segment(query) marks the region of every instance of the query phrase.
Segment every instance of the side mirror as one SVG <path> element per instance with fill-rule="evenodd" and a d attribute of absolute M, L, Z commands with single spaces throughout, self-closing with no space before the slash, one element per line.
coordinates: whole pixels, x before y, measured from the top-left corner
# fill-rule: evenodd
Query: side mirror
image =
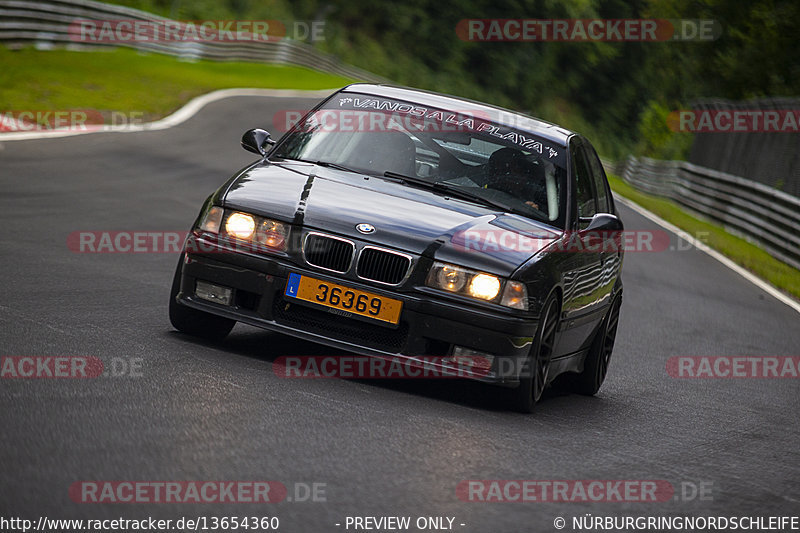
<path fill-rule="evenodd" d="M 622 250 L 622 239 L 624 227 L 621 220 L 615 215 L 604 213 L 599 213 L 591 217 L 583 217 L 579 218 L 579 222 L 584 224 L 589 223 L 585 228 L 578 231 L 578 237 L 581 249 L 586 251 L 607 252 L 618 252 Z"/>
<path fill-rule="evenodd" d="M 624 228 L 623 224 L 619 217 L 612 214 L 604 213 L 599 213 L 588 219 L 582 217 L 580 222 L 589 221 L 588 227 L 581 231 L 590 232 L 621 232 Z"/>
<path fill-rule="evenodd" d="M 261 129 L 251 129 L 244 133 L 241 140 L 241 146 L 246 150 L 265 157 L 267 153 L 266 145 L 272 146 L 277 142 L 271 138 L 268 131 Z"/>

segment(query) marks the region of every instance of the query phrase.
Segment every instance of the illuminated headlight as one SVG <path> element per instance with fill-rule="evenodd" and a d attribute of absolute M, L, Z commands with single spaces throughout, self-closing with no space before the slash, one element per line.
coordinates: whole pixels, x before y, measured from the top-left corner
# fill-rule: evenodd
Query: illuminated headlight
<path fill-rule="evenodd" d="M 287 249 L 290 230 L 290 225 L 281 222 L 256 216 L 241 212 L 226 212 L 222 207 L 212 207 L 204 215 L 197 227 L 201 231 L 218 234 L 223 226 L 225 235 L 248 244 L 247 249 L 253 251 L 282 252 Z"/>
<path fill-rule="evenodd" d="M 225 232 L 232 237 L 235 237 L 243 241 L 249 241 L 256 229 L 256 221 L 252 216 L 244 213 L 231 213 L 225 223 Z"/>
<path fill-rule="evenodd" d="M 471 281 L 469 287 L 469 291 L 470 295 L 476 298 L 487 300 L 492 300 L 500 293 L 500 280 L 495 276 L 482 273 L 474 276 Z"/>
<path fill-rule="evenodd" d="M 435 262 L 426 279 L 427 286 L 487 301 L 497 302 L 503 288 L 504 280 L 494 275 L 471 270 L 450 264 Z M 500 304 L 518 309 L 527 309 L 527 295 L 524 285 L 517 282 L 507 281 Z"/>

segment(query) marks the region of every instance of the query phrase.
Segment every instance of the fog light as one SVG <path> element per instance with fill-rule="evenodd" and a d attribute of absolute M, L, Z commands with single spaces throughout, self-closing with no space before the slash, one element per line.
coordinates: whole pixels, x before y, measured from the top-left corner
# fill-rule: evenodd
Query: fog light
<path fill-rule="evenodd" d="M 461 346 L 454 346 L 452 354 L 448 361 L 459 366 L 466 367 L 476 370 L 487 372 L 491 369 L 494 358 L 494 355 Z"/>
<path fill-rule="evenodd" d="M 230 288 L 216 285 L 203 281 L 198 280 L 196 283 L 195 294 L 197 298 L 224 305 L 230 305 L 232 300 L 232 289 Z"/>

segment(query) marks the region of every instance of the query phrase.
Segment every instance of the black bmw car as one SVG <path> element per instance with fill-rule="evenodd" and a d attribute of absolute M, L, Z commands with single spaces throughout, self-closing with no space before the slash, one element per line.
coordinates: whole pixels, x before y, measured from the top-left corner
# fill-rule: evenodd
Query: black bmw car
<path fill-rule="evenodd" d="M 236 174 L 207 198 L 189 234 L 174 277 L 169 304 L 171 322 L 180 332 L 221 340 L 238 321 L 369 356 L 415 361 L 502 386 L 512 408 L 528 413 L 555 378 L 582 394 L 596 394 L 605 378 L 615 339 L 622 294 L 620 233 L 623 229 L 601 163 L 591 144 L 582 136 L 541 120 L 480 103 L 412 89 L 370 84 L 353 84 L 328 97 L 275 142 L 265 130 L 249 130 L 242 139 L 242 145 L 262 158 Z"/>

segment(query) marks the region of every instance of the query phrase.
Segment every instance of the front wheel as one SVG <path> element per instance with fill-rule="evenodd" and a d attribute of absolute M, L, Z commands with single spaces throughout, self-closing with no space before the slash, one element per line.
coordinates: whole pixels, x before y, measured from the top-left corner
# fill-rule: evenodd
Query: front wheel
<path fill-rule="evenodd" d="M 517 412 L 528 413 L 532 412 L 535 405 L 540 399 L 548 382 L 550 365 L 554 349 L 559 318 L 559 307 L 557 299 L 552 295 L 547 301 L 543 309 L 539 326 L 529 354 L 524 363 L 520 376 L 520 383 L 517 388 L 509 390 L 509 407 Z"/>
<path fill-rule="evenodd" d="M 614 299 L 596 335 L 585 361 L 583 372 L 576 376 L 574 382 L 574 389 L 577 393 L 590 396 L 594 395 L 598 392 L 606 377 L 615 342 L 622 299 L 621 292 Z"/>
<path fill-rule="evenodd" d="M 176 300 L 180 287 L 182 265 L 184 256 L 182 254 L 175 273 L 170 293 L 169 310 L 170 321 L 174 328 L 183 333 L 210 340 L 222 340 L 229 334 L 235 324 L 234 320 L 217 316 L 181 305 Z"/>

